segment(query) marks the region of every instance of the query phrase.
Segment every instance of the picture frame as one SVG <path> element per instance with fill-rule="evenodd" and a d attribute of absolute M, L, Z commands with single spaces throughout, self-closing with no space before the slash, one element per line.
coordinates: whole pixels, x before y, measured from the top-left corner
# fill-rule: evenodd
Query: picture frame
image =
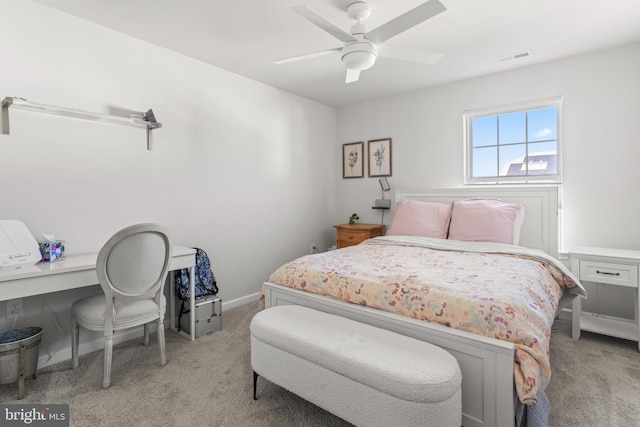
<path fill-rule="evenodd" d="M 388 177 L 392 175 L 392 138 L 383 138 L 385 139 L 368 140 L 368 177 Z"/>
<path fill-rule="evenodd" d="M 364 178 L 364 142 L 356 142 L 354 143 L 347 143 L 343 144 L 342 152 L 343 168 L 343 179 L 354 178 Z"/>

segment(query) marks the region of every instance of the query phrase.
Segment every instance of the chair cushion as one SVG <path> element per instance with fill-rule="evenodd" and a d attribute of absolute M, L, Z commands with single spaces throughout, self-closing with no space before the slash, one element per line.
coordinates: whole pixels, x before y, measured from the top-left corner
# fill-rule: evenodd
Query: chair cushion
<path fill-rule="evenodd" d="M 116 300 L 114 304 L 114 330 L 122 329 L 146 323 L 155 320 L 159 318 L 159 309 L 157 304 L 152 300 L 145 299 L 145 300 L 124 301 Z M 106 301 L 104 294 L 100 294 L 81 299 L 73 303 L 71 310 L 72 316 L 82 327 L 92 330 L 103 330 L 105 321 Z M 166 308 L 166 299 L 163 294 L 161 297 L 161 310 L 163 318 Z"/>

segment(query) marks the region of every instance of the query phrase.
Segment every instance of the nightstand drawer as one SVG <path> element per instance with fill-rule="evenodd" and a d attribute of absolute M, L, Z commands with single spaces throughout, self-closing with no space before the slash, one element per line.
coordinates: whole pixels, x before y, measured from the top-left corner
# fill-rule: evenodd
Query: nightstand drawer
<path fill-rule="evenodd" d="M 372 224 L 359 224 L 345 224 L 335 225 L 337 236 L 337 248 L 339 249 L 344 247 L 351 246 L 361 243 L 361 242 L 370 238 L 384 235 L 384 225 Z"/>
<path fill-rule="evenodd" d="M 341 230 L 339 233 L 339 240 L 347 242 L 355 242 L 359 243 L 368 238 L 369 234 L 368 232 L 360 231 Z"/>
<path fill-rule="evenodd" d="M 601 283 L 638 288 L 638 265 L 629 265 L 587 260 L 580 260 L 580 280 Z"/>

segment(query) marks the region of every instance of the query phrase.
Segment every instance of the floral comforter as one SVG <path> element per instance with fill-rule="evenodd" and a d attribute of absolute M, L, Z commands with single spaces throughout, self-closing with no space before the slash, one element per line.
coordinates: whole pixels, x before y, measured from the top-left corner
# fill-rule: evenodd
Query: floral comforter
<path fill-rule="evenodd" d="M 405 236 L 384 236 L 368 240 L 358 245 L 324 253 L 301 257 L 282 266 L 269 277 L 269 282 L 319 294 L 327 295 L 347 301 L 419 319 L 440 323 L 447 326 L 515 343 L 514 374 L 516 389 L 520 400 L 526 404 L 536 404 L 538 392 L 543 391 L 550 381 L 549 344 L 550 332 L 560 297 L 565 290 L 578 294 L 586 294 L 579 282 L 560 262 L 540 251 L 505 244 L 466 242 Z"/>

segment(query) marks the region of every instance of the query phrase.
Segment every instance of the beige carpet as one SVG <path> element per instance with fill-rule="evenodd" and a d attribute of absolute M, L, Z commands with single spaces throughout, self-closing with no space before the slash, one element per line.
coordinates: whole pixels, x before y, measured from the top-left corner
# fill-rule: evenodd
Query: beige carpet
<path fill-rule="evenodd" d="M 142 339 L 115 346 L 113 355 L 112 386 L 107 390 L 101 390 L 102 354 L 98 352 L 81 357 L 79 370 L 73 371 L 69 361 L 40 370 L 37 379 L 27 381 L 27 398 L 17 402 L 17 385 L 0 385 L 0 401 L 4 403 L 69 403 L 72 426 L 346 426 L 350 425 L 334 416 L 261 378 L 258 384 L 258 401 L 252 400 L 252 371 L 250 365 L 249 321 L 257 311 L 257 304 L 249 304 L 223 313 L 223 330 L 192 342 L 167 330 L 167 365 L 160 368 L 157 345 L 153 339 L 149 347 L 142 346 Z M 640 356 L 636 343 L 585 333 L 578 342 L 570 340 L 570 322 L 558 321 L 554 327 L 551 352 L 554 374 L 552 382 L 547 391 L 552 405 L 551 426 L 565 427 L 574 426 L 633 426 L 640 420 Z"/>

